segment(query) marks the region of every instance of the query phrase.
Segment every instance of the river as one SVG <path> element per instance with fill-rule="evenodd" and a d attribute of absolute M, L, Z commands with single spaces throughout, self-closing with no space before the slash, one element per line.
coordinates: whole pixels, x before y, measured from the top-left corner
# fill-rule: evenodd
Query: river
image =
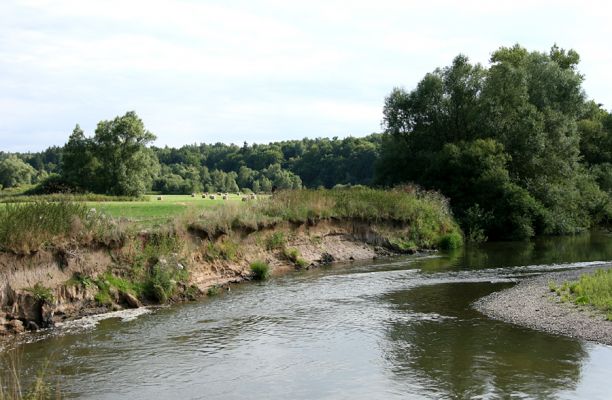
<path fill-rule="evenodd" d="M 47 362 L 47 379 L 60 385 L 63 398 L 112 399 L 375 399 L 502 398 L 609 399 L 612 394 L 612 347 L 548 334 L 489 319 L 473 309 L 470 304 L 484 295 L 513 285 L 517 278 L 567 268 L 580 268 L 612 260 L 612 235 L 593 234 L 561 238 L 541 238 L 527 243 L 492 243 L 428 257 L 405 257 L 340 265 L 280 276 L 263 283 L 237 285 L 218 296 L 191 303 L 156 309 L 137 316 L 129 313 L 98 321 L 82 322 L 39 335 L 17 346 L 23 376 L 30 376 Z"/>

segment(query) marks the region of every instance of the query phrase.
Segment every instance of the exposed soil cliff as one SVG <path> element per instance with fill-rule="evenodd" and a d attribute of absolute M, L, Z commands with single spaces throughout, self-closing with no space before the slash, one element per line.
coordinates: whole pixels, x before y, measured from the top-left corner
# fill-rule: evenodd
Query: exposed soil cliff
<path fill-rule="evenodd" d="M 374 258 L 399 252 L 414 252 L 415 248 L 403 248 L 389 239 L 397 232 L 409 229 L 404 223 L 373 223 L 356 220 L 338 220 L 330 219 L 300 224 L 284 223 L 253 232 L 241 231 L 222 233 L 211 239 L 194 231 L 180 238 L 181 254 L 170 252 L 163 256 L 148 257 L 146 263 L 164 265 L 188 271 L 186 280 L 177 284 L 180 290 L 166 301 L 174 301 L 205 294 L 212 287 L 219 287 L 251 278 L 250 264 L 257 259 L 269 264 L 273 275 L 292 269 L 307 268 L 331 262 Z M 110 273 L 120 276 L 131 268 L 129 255 L 146 247 L 152 239 L 142 231 L 130 247 L 129 243 L 120 248 L 83 248 L 42 250 L 32 255 L 19 255 L 0 253 L 0 335 L 35 330 L 51 326 L 60 321 L 94 313 L 139 306 L 148 301 L 108 282 L 109 301 L 101 302 L 99 297 L 100 287 L 90 283 Z M 293 255 L 288 257 L 288 248 Z"/>

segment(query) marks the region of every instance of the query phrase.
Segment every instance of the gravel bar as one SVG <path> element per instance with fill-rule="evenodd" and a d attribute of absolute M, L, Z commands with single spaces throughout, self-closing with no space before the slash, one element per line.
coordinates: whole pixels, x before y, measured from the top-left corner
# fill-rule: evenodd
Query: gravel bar
<path fill-rule="evenodd" d="M 522 326 L 608 345 L 612 345 L 612 321 L 606 321 L 604 314 L 586 306 L 577 306 L 572 303 L 562 302 L 557 294 L 549 290 L 549 281 L 559 284 L 569 280 L 577 280 L 582 274 L 594 272 L 595 270 L 612 268 L 612 264 L 602 266 L 548 273 L 522 281 L 512 288 L 493 293 L 475 302 L 474 306 L 479 311 L 490 317 Z"/>

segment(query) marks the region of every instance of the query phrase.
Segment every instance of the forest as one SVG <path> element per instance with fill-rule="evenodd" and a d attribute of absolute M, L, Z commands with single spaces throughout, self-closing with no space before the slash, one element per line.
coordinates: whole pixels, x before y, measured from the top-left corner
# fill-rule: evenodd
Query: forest
<path fill-rule="evenodd" d="M 450 199 L 451 207 L 468 240 L 523 239 L 538 235 L 572 234 L 612 221 L 612 115 L 603 106 L 588 98 L 582 87 L 584 76 L 577 70 L 580 58 L 577 52 L 553 46 L 548 52 L 529 51 L 519 45 L 494 50 L 487 66 L 471 62 L 465 55 L 459 55 L 446 67 L 438 68 L 427 74 L 410 91 L 398 86 L 384 99 L 382 132 L 363 137 L 302 139 L 263 144 L 193 144 L 175 148 L 154 146 L 155 135 L 145 129 L 143 121 L 133 112 L 100 122 L 92 136 L 87 136 L 77 124 L 63 147 L 54 146 L 37 153 L 0 153 L 0 185 L 5 188 L 30 185 L 29 193 L 86 192 L 133 196 L 153 191 L 174 194 L 204 191 L 238 191 L 271 192 L 282 189 L 347 187 L 358 185 L 381 187 L 407 185 L 440 192 Z"/>

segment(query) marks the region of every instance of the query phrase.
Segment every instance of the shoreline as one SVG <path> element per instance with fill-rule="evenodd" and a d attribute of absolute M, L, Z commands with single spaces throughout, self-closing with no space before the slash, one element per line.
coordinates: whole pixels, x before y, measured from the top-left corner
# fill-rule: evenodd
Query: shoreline
<path fill-rule="evenodd" d="M 562 302 L 559 296 L 549 290 L 549 281 L 561 284 L 565 281 L 577 280 L 581 275 L 593 272 L 598 269 L 612 269 L 612 263 L 607 265 L 547 273 L 520 281 L 517 285 L 507 289 L 486 296 L 473 303 L 474 308 L 489 317 L 524 327 L 551 333 L 612 346 L 612 321 L 607 321 L 603 313 L 588 306 L 580 306 L 567 302 Z"/>

